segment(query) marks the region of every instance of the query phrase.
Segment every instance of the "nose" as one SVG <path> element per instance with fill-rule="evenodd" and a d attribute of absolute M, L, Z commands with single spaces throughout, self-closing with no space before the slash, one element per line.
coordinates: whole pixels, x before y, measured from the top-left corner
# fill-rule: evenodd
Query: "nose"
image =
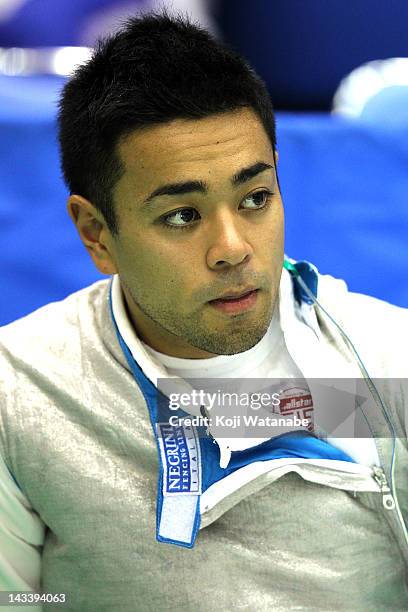
<path fill-rule="evenodd" d="M 207 265 L 212 269 L 221 269 L 239 265 L 250 260 L 254 251 L 243 234 L 244 227 L 242 219 L 234 219 L 231 214 L 224 214 L 218 216 L 213 222 L 209 230 L 209 246 L 207 252 Z"/>

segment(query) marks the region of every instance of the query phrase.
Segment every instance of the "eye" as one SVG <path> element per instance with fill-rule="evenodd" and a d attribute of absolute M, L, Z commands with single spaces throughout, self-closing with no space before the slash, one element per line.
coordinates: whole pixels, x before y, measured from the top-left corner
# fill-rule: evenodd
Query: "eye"
<path fill-rule="evenodd" d="M 193 208 L 183 208 L 162 217 L 161 222 L 165 225 L 170 228 L 174 228 L 181 229 L 179 228 L 189 227 L 193 221 L 195 221 L 198 214 Z"/>
<path fill-rule="evenodd" d="M 266 207 L 273 194 L 272 192 L 265 190 L 255 192 L 245 197 L 242 203 L 248 202 L 252 202 L 256 206 L 244 206 L 248 210 L 260 210 Z"/>
<path fill-rule="evenodd" d="M 160 224 L 164 226 L 167 229 L 174 229 L 179 230 L 192 228 L 194 224 L 200 217 L 196 210 L 192 208 L 183 208 L 167 214 L 160 219 Z M 244 204 L 244 210 L 259 211 L 266 209 L 270 200 L 274 194 L 266 189 L 261 191 L 255 192 L 247 196 L 242 200 L 241 204 L 249 202 L 249 206 Z"/>

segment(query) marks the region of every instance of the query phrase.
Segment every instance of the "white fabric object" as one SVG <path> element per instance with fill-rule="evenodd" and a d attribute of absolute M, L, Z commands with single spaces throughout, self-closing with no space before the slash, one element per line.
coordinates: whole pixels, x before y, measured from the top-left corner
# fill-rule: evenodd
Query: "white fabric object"
<path fill-rule="evenodd" d="M 0 590 L 37 590 L 40 582 L 41 562 L 41 548 L 46 527 L 17 486 L 0 458 Z M 280 295 L 280 319 L 286 344 L 292 357 L 306 377 L 315 375 L 321 377 L 321 359 L 316 361 L 319 352 L 315 344 L 318 333 L 301 323 L 302 317 L 298 310 L 293 311 L 293 297 L 291 293 L 291 281 L 288 273 L 283 271 Z M 402 318 L 397 315 L 403 309 L 398 309 L 378 300 L 361 295 L 348 293 L 344 284 L 331 277 L 320 277 L 324 303 L 330 313 L 332 307 L 341 312 L 352 308 L 356 324 L 367 317 L 367 312 L 373 317 L 387 321 L 386 332 L 398 335 Z M 114 310 L 123 337 L 146 375 L 154 382 L 160 377 L 166 377 L 166 370 L 161 364 L 154 360 L 135 335 L 126 316 L 121 297 L 119 280 L 115 277 L 113 286 Z M 377 325 L 376 333 L 369 337 L 358 338 L 364 349 L 362 356 L 369 369 L 372 363 L 374 367 L 374 376 L 395 377 L 403 377 L 406 360 L 405 354 L 393 354 L 392 371 L 389 370 L 390 354 L 384 356 L 384 366 L 378 349 L 382 342 Z M 84 289 L 84 305 L 88 289 Z M 336 352 L 333 346 L 333 361 Z M 43 332 L 49 334 L 49 328 Z"/>

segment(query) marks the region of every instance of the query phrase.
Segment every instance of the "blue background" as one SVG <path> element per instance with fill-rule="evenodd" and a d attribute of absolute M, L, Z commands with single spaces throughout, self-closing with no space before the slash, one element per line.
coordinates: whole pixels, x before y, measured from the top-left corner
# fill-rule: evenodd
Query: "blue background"
<path fill-rule="evenodd" d="M 346 279 L 351 290 L 366 293 L 408 308 L 408 128 L 384 127 L 334 117 L 323 113 L 305 114 L 277 113 L 279 160 L 278 170 L 286 213 L 286 252 L 291 258 L 311 260 L 322 272 Z M 0 248 L 1 252 L 0 285 L 3 291 L 0 306 L 0 324 L 4 324 L 50 301 L 60 299 L 100 278 L 79 238 L 66 210 L 67 192 L 62 180 L 59 166 L 55 119 L 57 95 L 64 80 L 56 78 L 0 77 Z"/>
<path fill-rule="evenodd" d="M 408 2 L 404 0 L 250 0 L 218 0 L 215 4 L 218 22 L 224 38 L 246 57 L 267 82 L 275 107 L 288 110 L 311 109 L 329 109 L 335 92 L 341 80 L 355 68 L 371 60 L 408 56 Z"/>

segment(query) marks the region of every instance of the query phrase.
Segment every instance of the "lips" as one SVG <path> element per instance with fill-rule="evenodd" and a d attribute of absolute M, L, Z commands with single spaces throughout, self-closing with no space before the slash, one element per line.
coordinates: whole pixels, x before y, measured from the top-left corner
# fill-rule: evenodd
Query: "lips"
<path fill-rule="evenodd" d="M 256 287 L 249 287 L 239 292 L 235 292 L 231 291 L 227 292 L 221 296 L 211 301 L 212 302 L 235 300 L 242 298 L 247 295 L 251 293 L 257 289 Z"/>
<path fill-rule="evenodd" d="M 209 302 L 210 307 L 223 314 L 223 315 L 232 316 L 243 314 L 252 311 L 256 306 L 258 299 L 259 289 L 251 289 L 235 293 L 236 297 L 226 297 L 232 294 L 226 294 L 221 298 L 216 299 Z"/>

